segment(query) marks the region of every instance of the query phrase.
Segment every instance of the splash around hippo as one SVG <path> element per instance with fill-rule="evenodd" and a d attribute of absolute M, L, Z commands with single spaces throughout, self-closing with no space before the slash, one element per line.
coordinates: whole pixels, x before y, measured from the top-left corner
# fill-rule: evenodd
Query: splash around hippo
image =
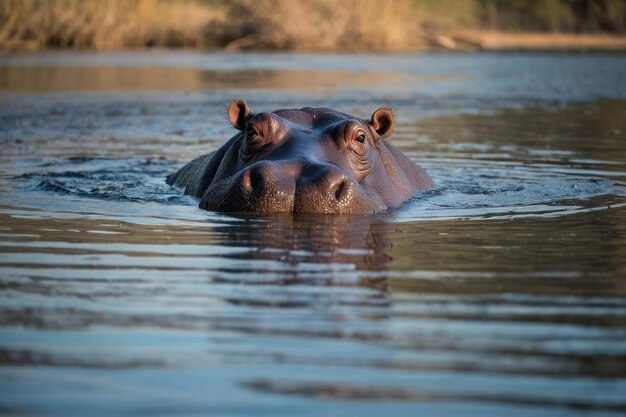
<path fill-rule="evenodd" d="M 244 100 L 232 100 L 228 109 L 229 120 L 239 132 L 220 148 L 212 153 L 198 157 L 167 178 L 167 184 L 184 187 L 185 193 L 202 199 L 199 208 L 221 212 L 276 213 L 322 213 L 361 214 L 378 212 L 398 205 L 412 197 L 417 191 L 434 188 L 433 182 L 423 170 L 385 140 L 394 130 L 395 120 L 390 108 L 378 108 L 368 121 L 327 108 L 282 109 L 271 112 L 252 113 Z"/>

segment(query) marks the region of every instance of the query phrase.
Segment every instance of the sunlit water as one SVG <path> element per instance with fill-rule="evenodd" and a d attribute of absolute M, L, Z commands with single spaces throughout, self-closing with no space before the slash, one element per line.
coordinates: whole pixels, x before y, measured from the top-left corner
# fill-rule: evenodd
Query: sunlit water
<path fill-rule="evenodd" d="M 86 54 L 51 53 L 31 55 L 0 55 L 0 414 L 10 415 L 111 416 L 115 415 L 318 416 L 455 416 L 620 415 L 626 411 L 626 55 L 437 54 L 433 55 L 326 55 L 150 53 Z M 379 105 L 393 106 L 399 123 L 392 140 L 431 174 L 438 186 L 393 210 L 369 216 L 243 217 L 200 211 L 196 200 L 165 184 L 164 177 L 195 156 L 214 150 L 234 133 L 224 114 L 229 98 L 244 97 L 256 111 L 321 105 L 367 117 Z"/>

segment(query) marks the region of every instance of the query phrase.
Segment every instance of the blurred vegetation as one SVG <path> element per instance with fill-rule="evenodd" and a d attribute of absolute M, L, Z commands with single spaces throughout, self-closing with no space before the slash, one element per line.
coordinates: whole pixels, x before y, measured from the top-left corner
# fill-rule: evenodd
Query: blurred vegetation
<path fill-rule="evenodd" d="M 30 42 L 36 47 L 65 47 L 107 49 L 156 46 L 175 47 L 198 47 L 205 46 L 206 37 L 204 32 L 208 22 L 215 18 L 224 18 L 222 10 L 205 2 L 165 0 L 0 0 L 0 42 L 9 42 L 13 41 Z"/>
<path fill-rule="evenodd" d="M 422 3 L 425 11 L 430 7 L 434 16 L 443 15 L 445 10 L 452 10 L 453 24 L 467 24 L 492 30 L 513 31 L 540 31 L 586 33 L 606 32 L 613 33 L 626 33 L 626 1 L 622 0 L 475 0 L 463 0 L 458 2 L 450 0 L 436 1 L 432 0 L 428 1 L 421 0 L 415 3 Z"/>
<path fill-rule="evenodd" d="M 626 0 L 340 0 L 311 0 L 307 1 L 273 0 L 0 0 L 0 46 L 112 49 L 140 47 L 190 47 L 246 49 L 348 50 L 352 49 L 395 50 L 417 49 L 444 42 L 437 34 L 462 29 L 491 30 L 510 32 L 608 33 L 622 35 L 626 32 Z"/>

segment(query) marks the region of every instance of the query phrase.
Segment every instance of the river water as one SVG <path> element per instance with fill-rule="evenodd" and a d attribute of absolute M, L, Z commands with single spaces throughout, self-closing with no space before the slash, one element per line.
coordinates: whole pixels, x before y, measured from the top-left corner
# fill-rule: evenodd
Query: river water
<path fill-rule="evenodd" d="M 626 404 L 626 54 L 337 54 L 203 54 L 187 52 L 0 54 L 0 411 L 3 415 L 100 416 L 168 415 L 268 416 L 585 416 L 624 415 Z M 165 184 L 164 177 L 195 156 L 214 150 L 234 133 L 224 113 L 230 97 L 246 98 L 254 111 L 321 105 L 367 118 L 378 106 L 392 106 L 399 124 L 391 140 L 430 173 L 438 186 L 395 209 L 368 216 L 238 216 L 199 211 L 196 200 Z"/>

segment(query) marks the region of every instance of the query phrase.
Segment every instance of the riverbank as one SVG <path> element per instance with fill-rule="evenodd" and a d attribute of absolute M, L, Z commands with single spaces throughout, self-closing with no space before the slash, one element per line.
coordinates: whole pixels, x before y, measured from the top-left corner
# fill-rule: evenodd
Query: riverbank
<path fill-rule="evenodd" d="M 205 50 L 307 51 L 322 52 L 384 51 L 395 52 L 446 50 L 464 51 L 493 50 L 504 51 L 597 50 L 626 51 L 626 23 L 621 16 L 626 14 L 626 4 L 611 1 L 604 12 L 585 13 L 572 5 L 562 4 L 555 9 L 537 7 L 540 2 L 512 7 L 488 7 L 492 2 L 477 2 L 472 0 L 432 1 L 345 0 L 337 3 L 331 0 L 313 0 L 309 2 L 293 2 L 285 0 L 234 0 L 227 3 L 210 0 L 110 0 L 77 2 L 73 0 L 0 0 L 0 50 L 32 50 L 55 49 L 92 50 L 126 50 L 156 48 L 179 48 Z"/>
<path fill-rule="evenodd" d="M 473 52 L 482 51 L 526 51 L 530 52 L 545 51 L 581 52 L 586 51 L 603 51 L 626 52 L 626 37 L 603 34 L 594 34 L 580 35 L 557 33 L 510 33 L 493 31 L 463 30 L 455 33 L 433 33 L 426 35 L 423 44 L 407 48 L 364 48 L 359 51 L 425 52 L 440 51 L 444 50 Z M 34 51 L 51 49 L 37 41 L 15 40 L 0 41 L 0 51 Z M 234 51 L 257 50 L 276 50 L 272 48 L 254 48 L 254 39 L 247 37 L 227 44 L 222 47 L 209 47 L 197 48 L 203 50 L 219 50 Z M 346 49 L 336 48 L 312 48 L 301 48 L 299 51 L 320 52 L 346 52 Z M 135 46 L 131 47 L 109 48 L 113 50 L 144 50 L 152 46 Z M 79 48 L 91 50 L 94 48 Z M 55 49 L 68 49 L 66 48 L 51 48 Z M 166 48 L 176 48 L 171 46 Z"/>
<path fill-rule="evenodd" d="M 626 36 L 619 36 L 604 34 L 585 34 L 581 35 L 558 33 L 512 33 L 493 31 L 469 30 L 462 30 L 450 35 L 439 35 L 438 43 L 441 48 L 456 50 L 514 51 L 626 51 Z"/>

